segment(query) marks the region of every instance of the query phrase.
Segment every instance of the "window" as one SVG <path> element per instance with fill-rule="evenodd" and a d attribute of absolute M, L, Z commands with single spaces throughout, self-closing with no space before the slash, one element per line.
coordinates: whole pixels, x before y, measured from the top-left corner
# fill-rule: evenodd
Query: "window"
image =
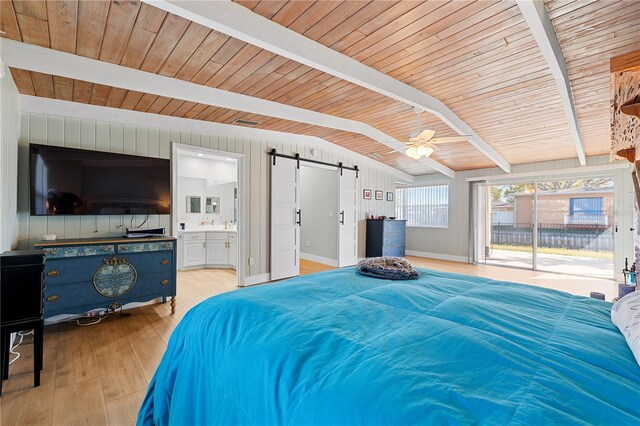
<path fill-rule="evenodd" d="M 570 215 L 601 215 L 603 211 L 603 201 L 602 197 L 592 197 L 588 198 L 570 198 Z"/>
<path fill-rule="evenodd" d="M 414 227 L 448 228 L 449 196 L 449 185 L 433 185 L 429 186 L 402 188 L 396 189 L 396 215 L 398 219 L 403 219 L 407 220 L 407 226 Z"/>

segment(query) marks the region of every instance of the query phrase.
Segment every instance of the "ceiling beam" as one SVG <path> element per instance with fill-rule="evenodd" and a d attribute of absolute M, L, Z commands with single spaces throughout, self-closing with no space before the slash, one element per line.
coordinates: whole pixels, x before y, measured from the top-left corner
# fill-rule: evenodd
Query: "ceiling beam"
<path fill-rule="evenodd" d="M 577 114 L 572 93 L 566 62 L 559 42 L 545 5 L 542 0 L 517 0 L 518 5 L 549 67 L 557 85 L 572 137 L 575 145 L 577 156 L 582 166 L 586 165 L 585 153 L 582 141 Z"/>
<path fill-rule="evenodd" d="M 376 168 L 405 182 L 413 182 L 413 176 L 385 164 L 332 143 L 320 137 L 268 130 L 242 127 L 228 124 L 148 113 L 74 102 L 27 95 L 20 95 L 20 111 L 26 113 L 51 115 L 90 120 L 96 120 L 135 126 L 140 126 L 195 133 L 213 134 L 226 137 L 267 140 L 271 142 L 284 142 L 329 150 L 341 155 L 348 156 L 360 165 L 365 165 Z"/>
<path fill-rule="evenodd" d="M 141 0 L 151 5 L 223 33 L 235 38 L 371 90 L 402 102 L 429 112 L 435 115 L 460 135 L 468 135 L 471 144 L 506 172 L 510 172 L 511 165 L 439 99 L 435 98 L 372 68 L 257 14 L 238 4 L 228 1 L 211 1 Z"/>
<path fill-rule="evenodd" d="M 189 101 L 292 121 L 361 134 L 396 151 L 404 151 L 405 145 L 389 135 L 365 123 L 287 105 L 280 103 L 218 89 L 114 64 L 3 38 L 0 47 L 0 55 L 6 66 L 91 82 L 114 87 Z M 431 158 L 423 158 L 419 160 L 411 160 L 408 156 L 406 161 L 418 161 L 433 169 L 450 177 L 455 177 L 455 171 Z"/>

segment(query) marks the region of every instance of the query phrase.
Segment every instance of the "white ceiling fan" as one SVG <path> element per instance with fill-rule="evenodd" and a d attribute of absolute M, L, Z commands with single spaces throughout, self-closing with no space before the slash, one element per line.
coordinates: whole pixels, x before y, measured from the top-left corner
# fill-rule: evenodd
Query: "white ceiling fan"
<path fill-rule="evenodd" d="M 434 138 L 436 133 L 435 130 L 429 129 L 421 130 L 421 113 L 424 111 L 419 108 L 415 107 L 413 109 L 416 113 L 418 117 L 418 128 L 416 132 L 411 134 L 407 142 L 403 142 L 407 147 L 405 154 L 410 157 L 415 159 L 419 159 L 423 157 L 428 157 L 439 149 L 438 144 L 469 141 L 470 136 L 463 135 L 459 136 Z"/>

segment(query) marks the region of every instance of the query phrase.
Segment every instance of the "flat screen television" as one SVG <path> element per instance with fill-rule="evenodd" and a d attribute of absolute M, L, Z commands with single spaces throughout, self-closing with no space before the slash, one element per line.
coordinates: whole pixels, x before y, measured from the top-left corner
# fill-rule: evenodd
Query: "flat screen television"
<path fill-rule="evenodd" d="M 163 159 L 52 146 L 32 144 L 30 148 L 30 215 L 105 215 L 138 214 L 170 214 L 170 160 Z"/>

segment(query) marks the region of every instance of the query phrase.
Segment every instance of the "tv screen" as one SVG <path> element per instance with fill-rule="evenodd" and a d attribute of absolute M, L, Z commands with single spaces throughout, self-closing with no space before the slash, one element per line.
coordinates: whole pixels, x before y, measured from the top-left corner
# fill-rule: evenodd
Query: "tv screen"
<path fill-rule="evenodd" d="M 132 214 L 170 214 L 170 160 L 129 155 L 33 144 L 30 147 L 30 210 L 32 215 L 109 215 Z"/>

